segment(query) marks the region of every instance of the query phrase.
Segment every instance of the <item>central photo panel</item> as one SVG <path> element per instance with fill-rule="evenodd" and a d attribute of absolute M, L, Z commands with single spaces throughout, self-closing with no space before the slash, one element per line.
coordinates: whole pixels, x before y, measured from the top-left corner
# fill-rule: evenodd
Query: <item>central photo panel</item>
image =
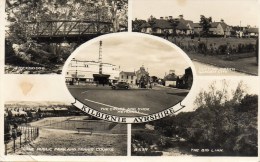
<path fill-rule="evenodd" d="M 194 71 L 193 65 L 185 53 L 181 51 L 178 47 L 160 38 L 137 33 L 112 34 L 109 36 L 101 36 L 80 46 L 67 60 L 63 69 L 63 74 L 65 78 L 66 85 L 71 95 L 78 101 L 84 105 L 101 113 L 123 117 L 140 117 L 158 113 L 173 107 L 180 103 L 188 94 L 192 88 Z M 159 114 L 157 117 L 150 120 L 154 120 L 168 115 L 166 114 Z"/>

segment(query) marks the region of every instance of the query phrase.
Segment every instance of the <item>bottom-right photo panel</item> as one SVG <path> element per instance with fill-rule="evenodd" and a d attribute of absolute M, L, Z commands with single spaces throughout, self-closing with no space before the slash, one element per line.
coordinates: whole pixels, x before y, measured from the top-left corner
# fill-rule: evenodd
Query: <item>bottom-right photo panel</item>
<path fill-rule="evenodd" d="M 192 91 L 188 101 L 184 102 L 185 108 L 174 114 L 164 118 L 146 123 L 136 124 L 132 124 L 131 129 L 131 155 L 134 156 L 254 156 L 258 156 L 258 122 L 257 118 L 258 112 L 258 98 L 259 84 L 257 77 L 237 77 L 213 78 L 201 77 L 197 79 L 196 87 Z"/>

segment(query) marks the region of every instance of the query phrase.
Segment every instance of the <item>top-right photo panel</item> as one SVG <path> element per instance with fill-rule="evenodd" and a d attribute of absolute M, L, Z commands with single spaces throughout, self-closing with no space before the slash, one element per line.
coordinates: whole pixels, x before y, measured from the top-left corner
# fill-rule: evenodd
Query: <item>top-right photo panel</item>
<path fill-rule="evenodd" d="M 132 3 L 132 31 L 154 35 L 170 41 L 182 49 L 190 58 L 194 64 L 198 75 L 207 76 L 242 76 L 251 75 L 256 76 L 258 75 L 259 53 L 258 41 L 259 37 L 259 10 L 258 12 L 259 2 L 255 0 L 174 0 L 133 0 Z"/>

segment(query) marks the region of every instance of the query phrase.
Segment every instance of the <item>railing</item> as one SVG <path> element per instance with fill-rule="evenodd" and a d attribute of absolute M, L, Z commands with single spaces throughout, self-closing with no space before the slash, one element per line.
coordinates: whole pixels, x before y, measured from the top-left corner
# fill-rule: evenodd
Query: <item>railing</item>
<path fill-rule="evenodd" d="M 24 23 L 26 31 L 24 32 L 31 36 L 61 36 L 80 35 L 91 34 L 104 33 L 108 33 L 112 32 L 112 23 L 110 22 L 95 21 L 79 20 L 47 20 L 49 21 L 31 22 L 26 22 Z"/>
<path fill-rule="evenodd" d="M 11 140 L 7 141 L 5 141 L 5 155 L 7 155 L 9 153 L 14 153 L 18 150 L 16 149 L 21 149 L 23 145 L 25 145 L 36 139 L 39 135 L 39 129 L 38 127 L 24 126 L 18 126 L 18 127 L 15 132 L 14 130 L 11 135 L 10 133 L 5 134 L 5 136 L 11 136 Z"/>

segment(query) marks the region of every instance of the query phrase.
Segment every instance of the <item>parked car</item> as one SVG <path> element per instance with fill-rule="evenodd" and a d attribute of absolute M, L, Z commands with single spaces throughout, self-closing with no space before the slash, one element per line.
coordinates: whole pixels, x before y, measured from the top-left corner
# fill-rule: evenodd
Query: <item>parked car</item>
<path fill-rule="evenodd" d="M 129 89 L 130 86 L 129 85 L 127 82 L 119 82 L 117 83 L 116 83 L 111 86 L 113 90 L 114 89 Z"/>

